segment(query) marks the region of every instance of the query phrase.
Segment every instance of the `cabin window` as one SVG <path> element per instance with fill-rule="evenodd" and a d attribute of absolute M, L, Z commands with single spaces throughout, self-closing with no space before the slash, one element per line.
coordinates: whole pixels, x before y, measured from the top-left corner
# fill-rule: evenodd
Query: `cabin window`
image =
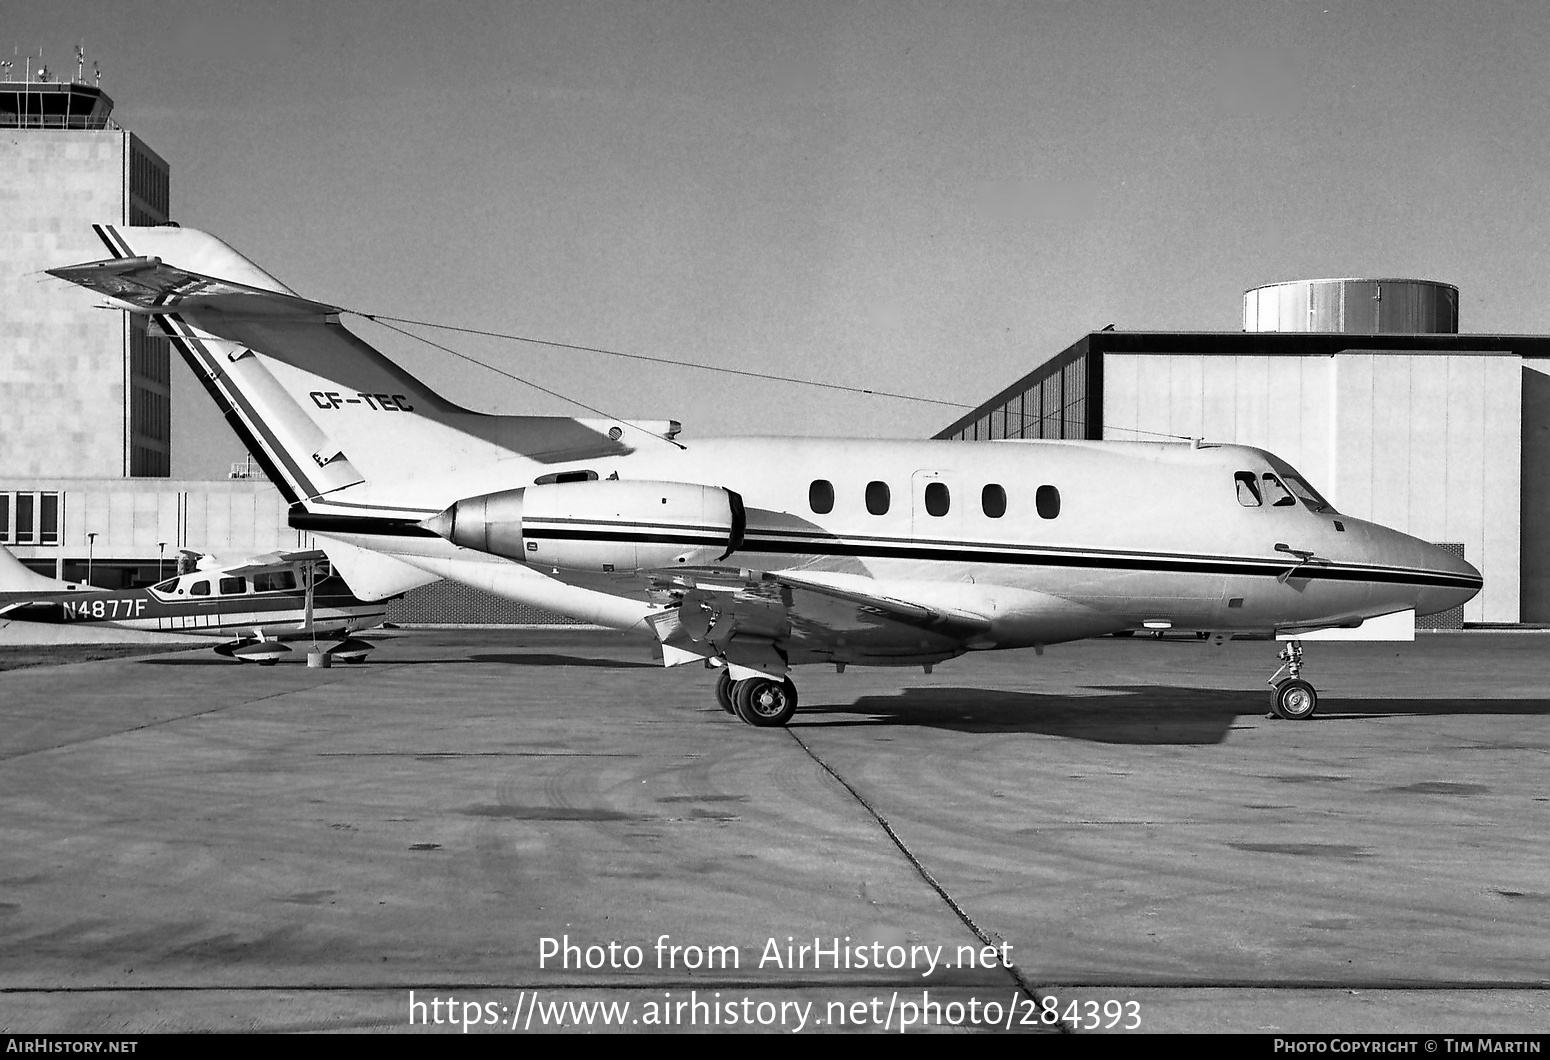
<path fill-rule="evenodd" d="M 891 499 L 890 489 L 886 483 L 881 481 L 873 481 L 867 484 L 865 495 L 866 506 L 869 513 L 876 516 L 884 515 L 889 511 Z"/>
<path fill-rule="evenodd" d="M 937 517 L 945 516 L 950 508 L 950 495 L 948 487 L 943 482 L 931 482 L 926 485 L 924 493 L 924 499 L 926 511 L 930 516 Z"/>
<path fill-rule="evenodd" d="M 809 490 L 809 507 L 815 514 L 829 514 L 833 509 L 835 496 L 832 483 L 827 480 L 818 479 L 811 482 Z"/>
<path fill-rule="evenodd" d="M 267 572 L 255 574 L 253 578 L 254 591 L 259 593 L 292 590 L 296 588 L 296 577 L 294 572 L 290 570 L 280 570 L 282 571 Z"/>
<path fill-rule="evenodd" d="M 170 594 L 177 588 L 178 578 L 172 578 L 161 582 L 153 586 L 154 590 L 161 593 Z"/>
<path fill-rule="evenodd" d="M 1295 498 L 1276 475 L 1265 473 L 1262 477 L 1265 495 L 1269 498 L 1272 506 L 1293 506 L 1297 503 Z"/>
<path fill-rule="evenodd" d="M 1257 485 L 1255 473 L 1242 471 L 1234 474 L 1238 504 L 1246 507 L 1258 507 L 1262 505 L 1262 497 Z"/>
<path fill-rule="evenodd" d="M 982 488 L 982 509 L 985 515 L 990 518 L 1001 518 L 1005 513 L 1007 505 L 1007 498 L 1004 488 L 997 484 L 988 484 Z"/>
<path fill-rule="evenodd" d="M 1061 501 L 1058 489 L 1052 485 L 1041 485 L 1036 492 L 1036 509 L 1039 516 L 1044 519 L 1054 519 L 1060 514 Z"/>
<path fill-rule="evenodd" d="M 246 577 L 236 576 L 238 577 L 227 577 L 219 579 L 219 594 L 224 595 L 244 595 L 247 590 Z"/>
<path fill-rule="evenodd" d="M 209 596 L 211 593 L 210 583 L 206 580 L 201 580 L 192 584 L 189 589 L 190 595 L 197 596 Z"/>

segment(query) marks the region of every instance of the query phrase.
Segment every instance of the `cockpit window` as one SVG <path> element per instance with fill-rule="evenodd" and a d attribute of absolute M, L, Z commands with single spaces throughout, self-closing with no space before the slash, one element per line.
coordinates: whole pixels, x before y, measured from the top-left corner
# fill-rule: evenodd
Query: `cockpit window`
<path fill-rule="evenodd" d="M 1264 494 L 1270 501 L 1271 506 L 1295 506 L 1296 500 L 1277 476 L 1266 472 L 1262 477 Z"/>
<path fill-rule="evenodd" d="M 1248 471 L 1241 471 L 1234 474 L 1238 504 L 1247 507 L 1258 507 L 1262 505 L 1262 497 L 1258 487 L 1255 474 Z"/>
<path fill-rule="evenodd" d="M 1297 498 L 1313 512 L 1333 512 L 1332 506 L 1308 484 L 1298 476 L 1286 475 L 1285 480 L 1286 485 Z"/>
<path fill-rule="evenodd" d="M 206 580 L 201 580 L 192 584 L 189 589 L 190 595 L 199 596 L 207 596 L 211 594 L 210 582 Z"/>
<path fill-rule="evenodd" d="M 170 594 L 177 588 L 178 578 L 175 577 L 161 582 L 153 586 L 153 589 L 158 592 Z"/>

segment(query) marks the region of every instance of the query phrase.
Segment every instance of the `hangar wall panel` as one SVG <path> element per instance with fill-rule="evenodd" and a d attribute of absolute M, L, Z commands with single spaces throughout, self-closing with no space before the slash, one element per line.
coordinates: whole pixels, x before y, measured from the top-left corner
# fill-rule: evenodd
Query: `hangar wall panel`
<path fill-rule="evenodd" d="M 1550 623 L 1550 365 L 1525 361 L 1522 366 L 1522 411 L 1521 434 L 1522 453 L 1521 502 L 1522 509 L 1521 550 L 1521 621 L 1533 623 Z"/>
<path fill-rule="evenodd" d="M 1521 359 L 1488 353 L 1433 355 L 1352 351 L 1332 356 L 1105 354 L 1105 437 L 1120 439 L 1151 436 L 1150 432 L 1251 445 L 1270 450 L 1300 469 L 1342 512 L 1391 526 L 1433 542 L 1463 542 L 1467 557 L 1485 575 L 1486 587 L 1465 609 L 1465 622 L 1516 622 L 1520 620 L 1520 533 Z M 1546 567 L 1543 594 L 1550 611 L 1550 567 Z"/>

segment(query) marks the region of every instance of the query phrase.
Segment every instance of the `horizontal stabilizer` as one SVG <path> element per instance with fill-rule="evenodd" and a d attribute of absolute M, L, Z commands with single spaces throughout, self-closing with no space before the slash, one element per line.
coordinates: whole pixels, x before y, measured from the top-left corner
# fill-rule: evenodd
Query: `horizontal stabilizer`
<path fill-rule="evenodd" d="M 228 317 L 251 318 L 321 319 L 340 312 L 340 308 L 286 294 L 192 272 L 166 264 L 157 256 L 112 259 L 46 270 L 50 274 L 123 303 L 133 312 L 152 314 L 197 310 L 216 311 Z"/>

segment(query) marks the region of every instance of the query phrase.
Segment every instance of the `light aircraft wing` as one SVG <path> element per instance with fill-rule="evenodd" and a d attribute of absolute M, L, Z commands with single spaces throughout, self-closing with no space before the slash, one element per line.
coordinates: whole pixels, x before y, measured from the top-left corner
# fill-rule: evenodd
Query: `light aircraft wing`
<path fill-rule="evenodd" d="M 287 569 L 302 563 L 329 561 L 327 553 L 320 549 L 298 551 L 279 551 L 252 557 L 238 564 L 222 568 L 224 573 L 231 576 L 247 575 L 274 570 Z"/>

